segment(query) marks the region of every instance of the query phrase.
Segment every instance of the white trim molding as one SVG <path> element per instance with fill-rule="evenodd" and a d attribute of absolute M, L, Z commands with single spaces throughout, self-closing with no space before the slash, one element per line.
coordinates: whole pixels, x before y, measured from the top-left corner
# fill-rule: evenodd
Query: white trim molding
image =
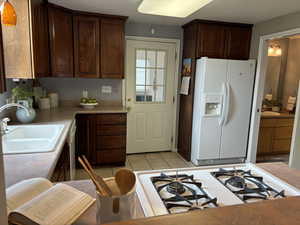
<path fill-rule="evenodd" d="M 248 147 L 247 162 L 255 163 L 256 161 L 257 148 L 259 131 L 261 115 L 261 107 L 262 105 L 265 82 L 268 57 L 267 53 L 268 45 L 267 41 L 274 39 L 282 38 L 298 34 L 300 34 L 300 28 L 296 28 L 298 29 L 293 29 L 281 32 L 274 33 L 266 35 L 260 37 L 259 47 L 259 51 L 257 65 L 255 85 L 254 91 L 253 102 L 250 127 Z M 297 135 L 300 136 L 300 130 L 293 129 L 293 136 Z M 291 153 L 296 150 L 291 148 Z M 297 107 L 300 107 L 298 104 Z M 292 145 L 293 147 L 293 142 Z"/>

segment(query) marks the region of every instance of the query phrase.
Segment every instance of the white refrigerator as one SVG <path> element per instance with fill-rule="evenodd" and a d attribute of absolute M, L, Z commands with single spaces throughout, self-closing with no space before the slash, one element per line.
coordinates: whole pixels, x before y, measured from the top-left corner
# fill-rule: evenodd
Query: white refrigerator
<path fill-rule="evenodd" d="M 207 57 L 197 60 L 195 88 L 194 93 L 193 125 L 192 140 L 192 162 L 197 165 L 203 165 L 227 163 L 236 163 L 243 162 L 246 157 L 250 122 L 255 73 L 255 60 L 242 61 L 238 60 L 212 59 Z"/>

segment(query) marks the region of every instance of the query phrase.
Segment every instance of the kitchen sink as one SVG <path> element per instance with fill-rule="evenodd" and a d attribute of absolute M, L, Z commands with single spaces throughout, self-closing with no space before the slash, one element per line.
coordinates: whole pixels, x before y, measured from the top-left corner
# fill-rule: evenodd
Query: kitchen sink
<path fill-rule="evenodd" d="M 3 148 L 3 154 L 16 154 L 33 153 L 37 153 L 50 152 L 55 150 L 55 147 L 63 130 L 64 125 L 56 124 L 54 125 L 28 125 L 12 126 L 8 126 L 8 132 L 4 135 L 2 140 Z"/>

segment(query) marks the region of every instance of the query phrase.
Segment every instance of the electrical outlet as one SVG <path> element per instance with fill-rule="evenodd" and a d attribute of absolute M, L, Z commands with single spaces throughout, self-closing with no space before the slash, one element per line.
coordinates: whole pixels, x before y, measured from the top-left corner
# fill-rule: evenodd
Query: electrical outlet
<path fill-rule="evenodd" d="M 101 92 L 104 94 L 111 94 L 112 92 L 112 86 L 102 86 L 101 88 Z"/>

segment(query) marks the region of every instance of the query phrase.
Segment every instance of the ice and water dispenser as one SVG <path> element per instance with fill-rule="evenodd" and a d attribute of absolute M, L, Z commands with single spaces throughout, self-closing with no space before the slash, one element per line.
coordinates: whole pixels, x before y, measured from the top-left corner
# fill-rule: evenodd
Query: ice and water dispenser
<path fill-rule="evenodd" d="M 222 109 L 222 102 L 223 100 L 222 95 L 206 95 L 204 98 L 204 108 L 205 106 L 204 112 L 204 116 L 215 116 L 217 117 L 221 115 Z"/>

